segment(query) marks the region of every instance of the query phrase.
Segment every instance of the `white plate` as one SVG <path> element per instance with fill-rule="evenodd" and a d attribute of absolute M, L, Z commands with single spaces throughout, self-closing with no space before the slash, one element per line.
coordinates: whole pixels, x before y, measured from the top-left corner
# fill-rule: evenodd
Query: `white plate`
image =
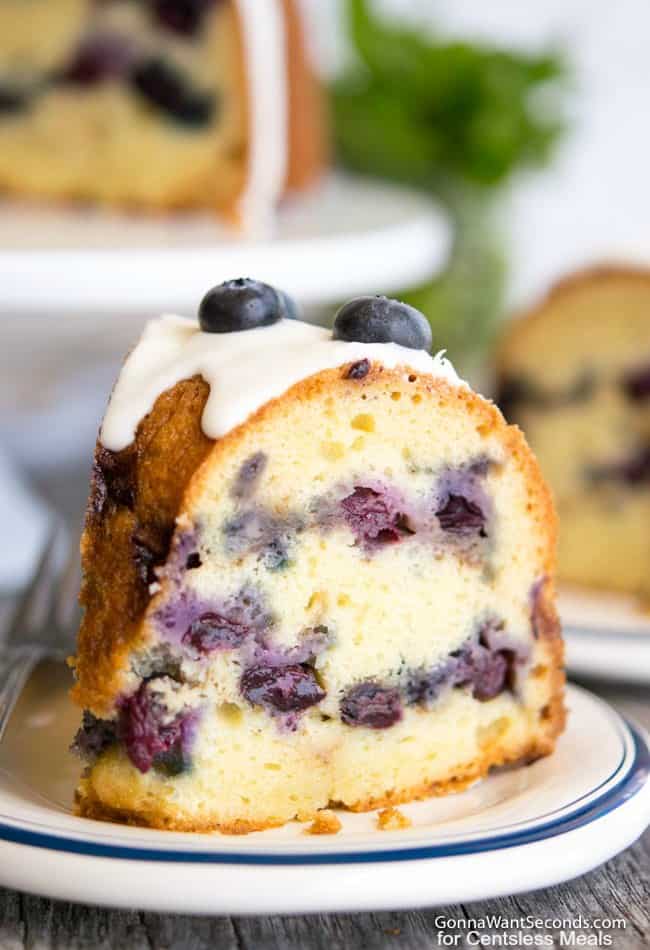
<path fill-rule="evenodd" d="M 252 276 L 286 289 L 305 304 L 327 304 L 360 293 L 391 293 L 426 281 L 442 267 L 448 253 L 450 237 L 449 223 L 439 208 L 425 195 L 382 183 L 336 175 L 312 192 L 287 202 L 278 214 L 273 239 L 244 239 L 228 232 L 209 214 L 180 214 L 147 218 L 87 210 L 46 209 L 14 204 L 0 205 L 0 314 L 91 313 L 132 314 L 166 311 L 192 312 L 209 286 L 237 276 Z"/>
<path fill-rule="evenodd" d="M 189 913 L 254 914 L 350 911 L 425 906 L 475 900 L 554 884 L 589 870 L 631 844 L 650 823 L 650 751 L 647 739 L 599 699 L 575 687 L 569 690 L 570 723 L 554 755 L 531 766 L 497 773 L 461 794 L 400 806 L 414 823 L 408 831 L 377 831 L 375 814 L 340 814 L 344 829 L 336 836 L 310 837 L 299 823 L 242 837 L 172 833 L 101 823 L 73 817 L 69 807 L 78 765 L 64 752 L 76 719 L 65 698 L 65 681 L 57 669 L 46 669 L 34 678 L 13 718 L 0 754 L 0 884 L 53 897 L 91 903 Z"/>
<path fill-rule="evenodd" d="M 625 682 L 650 683 L 650 613 L 640 609 L 638 602 L 633 598 L 620 595 L 590 592 L 585 593 L 567 590 L 562 590 L 559 597 L 559 605 L 566 645 L 566 660 L 568 670 L 575 674 Z"/>

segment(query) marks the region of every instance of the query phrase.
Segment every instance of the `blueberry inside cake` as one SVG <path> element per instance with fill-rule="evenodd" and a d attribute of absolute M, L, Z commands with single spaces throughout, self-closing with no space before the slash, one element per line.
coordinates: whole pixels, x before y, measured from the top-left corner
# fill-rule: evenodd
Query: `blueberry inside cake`
<path fill-rule="evenodd" d="M 559 284 L 538 307 L 512 324 L 502 343 L 499 366 L 499 403 L 509 421 L 521 424 L 553 489 L 560 517 L 559 572 L 563 580 L 581 585 L 631 593 L 650 599 L 650 362 L 650 272 L 626 267 L 604 267 L 578 273 Z"/>
<path fill-rule="evenodd" d="M 300 186 L 312 180 L 321 163 L 322 127 L 316 93 L 294 0 L 27 0 L 2 0 L 0 7 L 0 191 L 49 199 L 76 199 L 141 208 L 210 207 L 243 221 L 266 214 L 288 186 Z"/>
<path fill-rule="evenodd" d="M 243 832 L 310 818 L 330 806 L 364 810 L 460 789 L 498 765 L 528 761 L 551 752 L 563 724 L 562 640 L 554 604 L 555 516 L 547 488 L 518 428 L 507 426 L 498 410 L 461 381 L 443 355 L 430 356 L 431 334 L 427 320 L 407 305 L 381 298 L 358 298 L 341 308 L 332 331 L 301 322 L 287 295 L 251 280 L 235 280 L 206 293 L 197 321 L 169 316 L 150 322 L 116 382 L 97 445 L 82 553 L 84 615 L 75 663 L 74 699 L 84 712 L 75 747 L 86 763 L 76 799 L 81 815 L 174 829 Z"/>

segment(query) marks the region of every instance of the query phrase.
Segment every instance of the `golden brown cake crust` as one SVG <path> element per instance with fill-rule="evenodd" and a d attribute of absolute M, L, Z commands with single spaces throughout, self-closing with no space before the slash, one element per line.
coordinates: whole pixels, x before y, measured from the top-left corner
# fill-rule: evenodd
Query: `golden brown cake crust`
<path fill-rule="evenodd" d="M 507 371 L 511 352 L 528 333 L 532 325 L 544 319 L 547 309 L 550 305 L 578 290 L 616 280 L 640 283 L 650 286 L 650 268 L 611 262 L 602 263 L 573 272 L 557 280 L 538 301 L 531 306 L 516 313 L 512 322 L 508 324 L 496 353 L 496 366 L 499 377 Z"/>
<path fill-rule="evenodd" d="M 298 190 L 307 187 L 317 179 L 324 169 L 328 161 L 327 132 L 328 126 L 324 94 L 310 61 L 301 16 L 295 0 L 282 0 L 285 12 L 287 32 L 289 90 L 289 156 L 286 185 L 288 190 Z"/>
<path fill-rule="evenodd" d="M 118 675 L 127 662 L 127 654 L 137 641 L 140 621 L 149 600 L 148 587 L 152 567 L 166 558 L 183 491 L 194 471 L 208 453 L 212 443 L 202 432 L 200 422 L 209 388 L 199 377 L 183 381 L 159 397 L 152 412 L 141 421 L 133 444 L 118 453 L 109 452 L 97 443 L 84 531 L 81 546 L 83 576 L 80 601 L 85 610 L 79 634 L 77 656 L 74 662 L 77 681 L 72 693 L 75 702 L 100 714 L 111 711 L 119 685 Z"/>
<path fill-rule="evenodd" d="M 100 801 L 82 779 L 75 801 L 75 813 L 81 817 L 97 820 L 142 827 L 149 827 L 161 830 L 200 833 L 207 833 L 215 831 L 231 835 L 242 835 L 284 825 L 286 821 L 281 819 L 258 823 L 241 820 L 225 825 L 219 825 L 207 820 L 203 822 L 183 820 L 177 817 L 166 814 L 163 809 L 137 812 L 133 810 L 113 808 Z"/>
<path fill-rule="evenodd" d="M 411 820 L 396 807 L 390 806 L 381 810 L 377 817 L 377 825 L 378 829 L 383 831 L 402 830 L 409 828 L 412 824 Z"/>
<path fill-rule="evenodd" d="M 328 835 L 340 833 L 342 826 L 341 821 L 335 813 L 329 809 L 322 809 L 316 813 L 314 820 L 307 830 L 307 833 L 313 835 Z"/>

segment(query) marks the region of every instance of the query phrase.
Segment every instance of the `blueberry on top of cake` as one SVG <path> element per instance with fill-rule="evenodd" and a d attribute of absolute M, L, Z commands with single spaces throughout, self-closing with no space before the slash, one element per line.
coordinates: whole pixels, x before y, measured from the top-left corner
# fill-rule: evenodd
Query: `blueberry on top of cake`
<path fill-rule="evenodd" d="M 521 424 L 553 489 L 560 517 L 559 572 L 561 579 L 575 584 L 650 597 L 650 308 L 650 271 L 625 266 L 605 266 L 580 272 L 562 281 L 532 310 L 513 322 L 504 335 L 499 354 L 498 402 L 509 421 Z"/>
<path fill-rule="evenodd" d="M 253 280 L 240 278 L 207 291 L 194 320 L 170 316 L 151 321 L 127 358 L 111 396 L 97 445 L 82 551 L 84 616 L 76 659 L 74 698 L 85 714 L 75 745 L 87 763 L 77 794 L 81 814 L 168 828 L 238 832 L 269 827 L 337 805 L 360 810 L 459 789 L 496 766 L 550 753 L 563 722 L 562 642 L 553 600 L 555 517 L 547 488 L 521 433 L 464 383 L 441 353 L 432 357 L 430 328 L 420 313 L 386 297 L 356 298 L 338 311 L 332 331 L 305 323 L 288 295 Z"/>
<path fill-rule="evenodd" d="M 246 228 L 264 227 L 278 200 L 288 188 L 303 188 L 318 176 L 324 157 L 324 127 L 320 97 L 308 56 L 296 0 L 68 0 L 4 0 L 0 5 L 0 190 L 33 198 L 86 201 L 146 209 L 188 207 L 211 208 Z"/>

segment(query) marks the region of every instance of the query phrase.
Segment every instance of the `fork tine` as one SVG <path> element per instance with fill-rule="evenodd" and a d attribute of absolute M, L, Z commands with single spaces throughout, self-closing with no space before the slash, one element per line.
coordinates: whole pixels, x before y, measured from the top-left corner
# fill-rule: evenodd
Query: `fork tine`
<path fill-rule="evenodd" d="M 80 580 L 80 566 L 79 545 L 70 545 L 66 563 L 60 575 L 55 601 L 52 606 L 52 615 L 50 619 L 53 634 L 60 646 L 62 634 L 69 634 L 72 642 L 75 631 L 76 619 L 80 610 L 78 603 L 78 599 Z"/>
<path fill-rule="evenodd" d="M 56 518 L 50 529 L 35 571 L 21 597 L 14 611 L 8 627 L 6 642 L 11 645 L 20 643 L 24 641 L 24 635 L 29 628 L 30 616 L 47 589 L 51 587 L 55 573 L 57 545 L 60 534 L 60 524 Z"/>
<path fill-rule="evenodd" d="M 72 557 L 69 547 L 69 532 L 65 526 L 60 526 L 60 536 L 57 540 L 57 554 L 63 553 L 59 550 L 59 541 L 65 545 L 64 551 L 66 556 L 63 568 L 59 567 L 61 557 L 55 557 L 53 577 L 39 611 L 37 629 L 37 637 L 41 644 L 61 646 L 61 636 L 63 629 L 60 619 L 60 611 L 63 594 L 62 585 L 71 567 Z"/>

